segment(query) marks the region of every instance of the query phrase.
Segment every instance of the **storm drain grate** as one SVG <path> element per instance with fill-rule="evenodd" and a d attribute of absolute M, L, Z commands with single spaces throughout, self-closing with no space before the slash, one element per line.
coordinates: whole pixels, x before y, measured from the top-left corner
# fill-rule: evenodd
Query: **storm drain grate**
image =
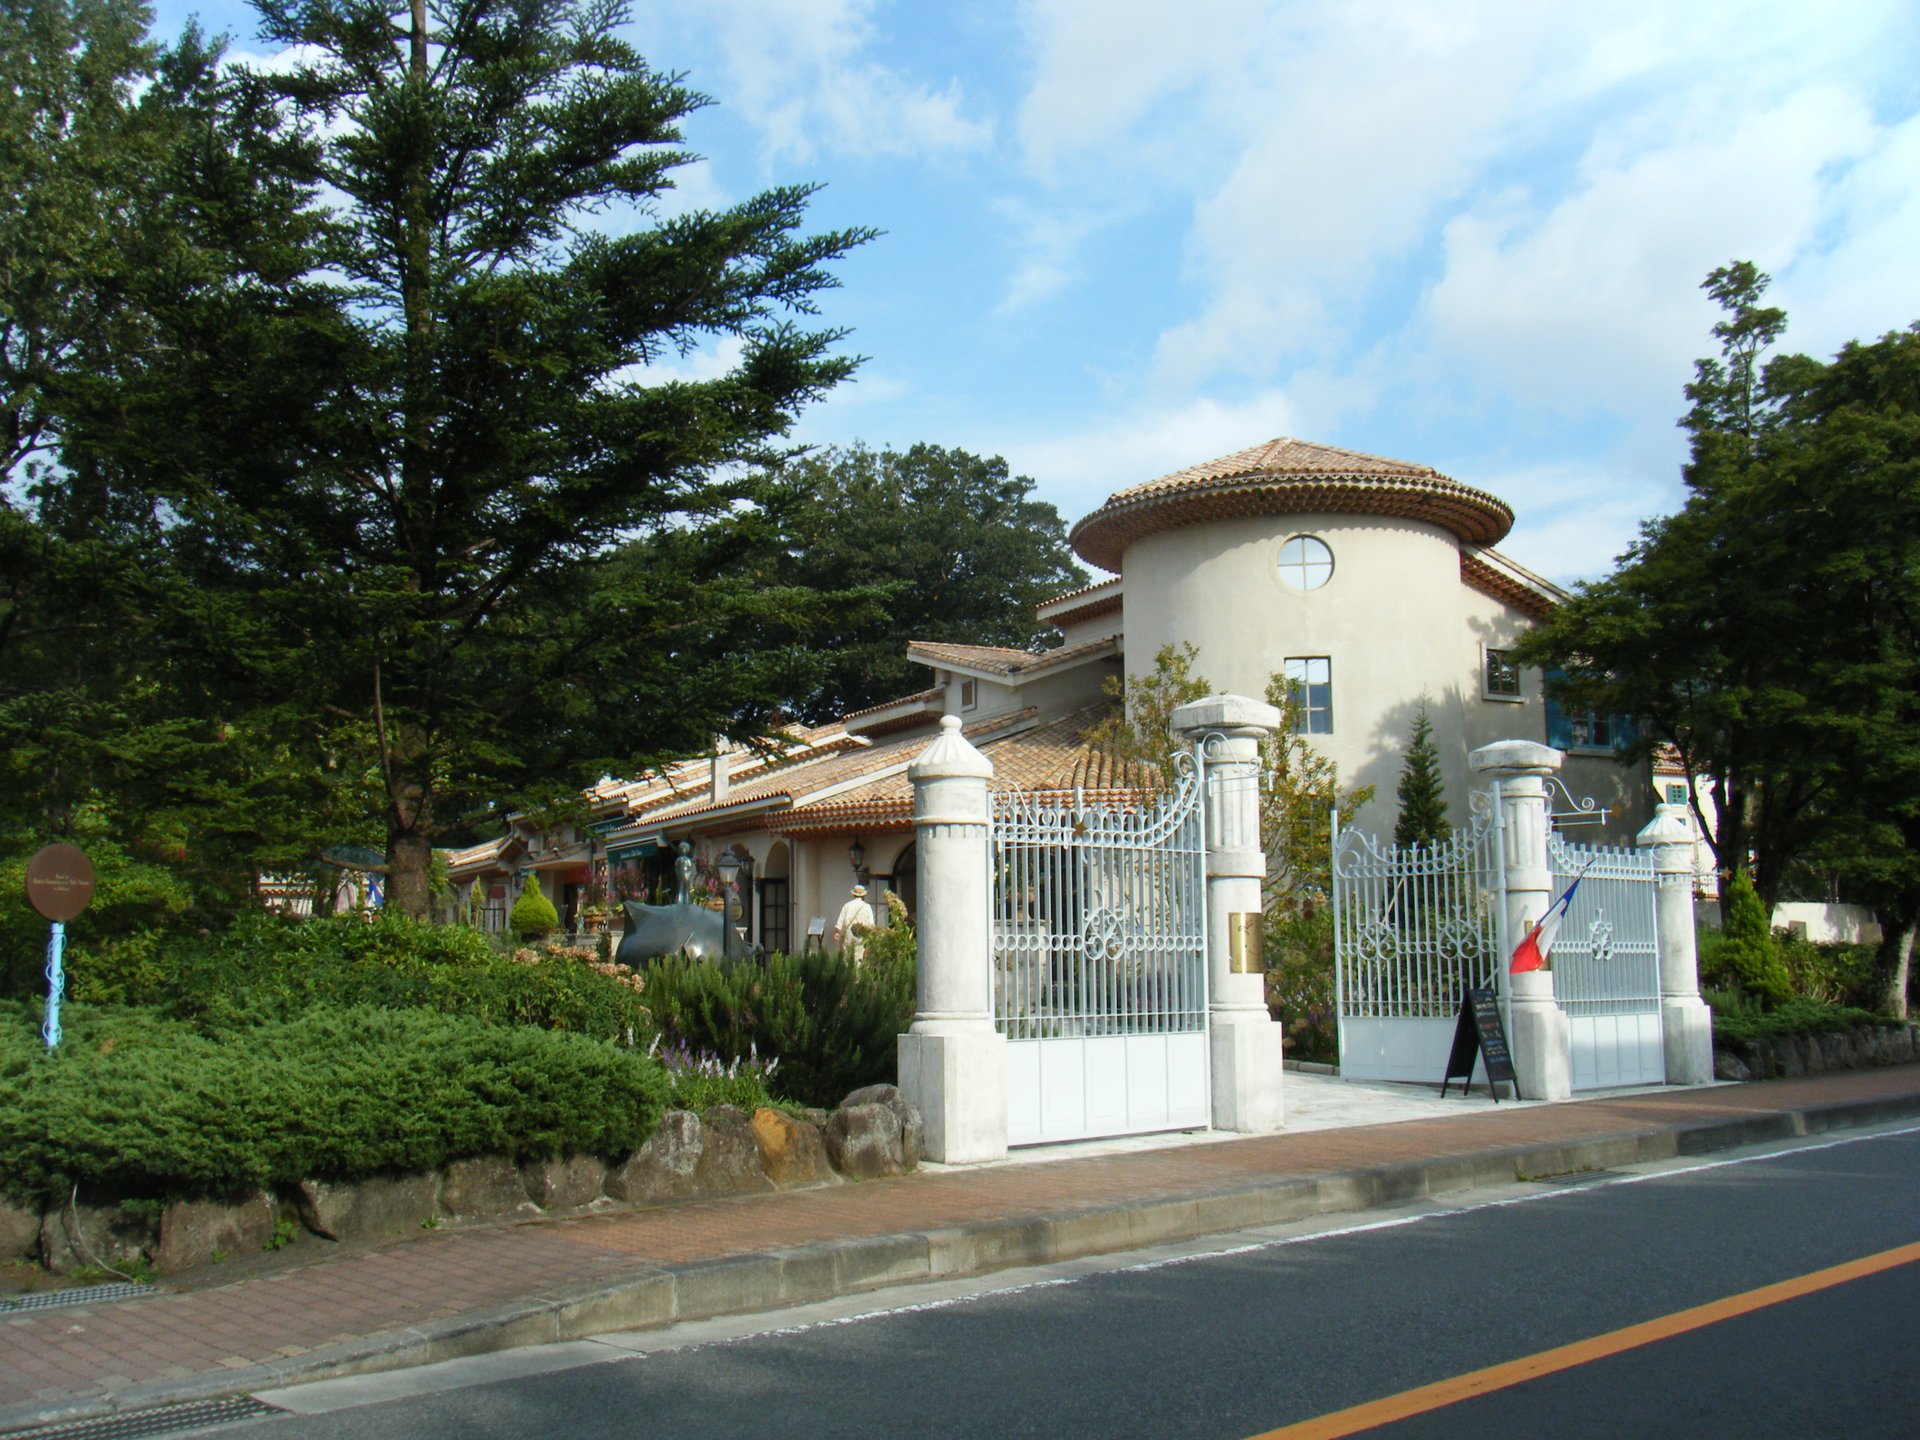
<path fill-rule="evenodd" d="M 1531 1183 L 1564 1188 L 1588 1185 L 1619 1178 L 1621 1171 L 1594 1169 L 1528 1176 L 1524 1178 Z"/>
<path fill-rule="evenodd" d="M 153 1286 L 127 1283 L 109 1283 L 0 1298 L 0 1314 L 23 1311 L 122 1301 L 155 1293 Z"/>
<path fill-rule="evenodd" d="M 16 1433 L 10 1440 L 140 1440 L 144 1437 L 164 1435 L 202 1427 L 230 1423 L 287 1413 L 247 1396 L 241 1396 L 184 1403 L 102 1417 L 66 1422 Z"/>

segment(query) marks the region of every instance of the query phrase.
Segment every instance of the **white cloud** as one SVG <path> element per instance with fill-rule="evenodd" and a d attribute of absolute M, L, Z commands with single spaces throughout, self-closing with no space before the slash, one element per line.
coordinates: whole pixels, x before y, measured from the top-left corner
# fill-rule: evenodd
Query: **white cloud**
<path fill-rule="evenodd" d="M 1294 431 L 1295 410 L 1286 396 L 1274 391 L 1235 403 L 1206 398 L 1163 408 L 1141 410 L 1077 428 L 1005 438 L 998 448 L 1015 472 L 1033 477 L 1038 495 L 1058 507 L 1070 523 L 1097 508 L 1114 492 L 1170 472 Z"/>
<path fill-rule="evenodd" d="M 931 156 L 973 151 L 990 142 L 992 123 L 969 113 L 968 99 L 957 77 L 925 83 L 873 57 L 881 39 L 872 18 L 876 0 L 680 0 L 679 5 L 662 5 L 679 26 L 719 47 L 726 106 L 756 129 L 768 162 L 812 162 L 822 151 L 862 155 Z"/>

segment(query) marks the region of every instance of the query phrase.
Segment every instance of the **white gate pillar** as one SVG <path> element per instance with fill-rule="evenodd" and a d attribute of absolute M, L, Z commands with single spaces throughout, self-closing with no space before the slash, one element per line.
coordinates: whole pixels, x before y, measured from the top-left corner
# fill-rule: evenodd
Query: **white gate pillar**
<path fill-rule="evenodd" d="M 1205 804 L 1211 1097 L 1213 1129 L 1245 1133 L 1268 1133 L 1283 1126 L 1283 1030 L 1268 1012 L 1262 946 L 1264 922 L 1261 892 L 1266 870 L 1260 830 L 1260 741 L 1279 727 L 1281 715 L 1275 707 L 1240 695 L 1215 695 L 1175 708 L 1171 726 L 1185 741 L 1202 745 L 1206 784 Z"/>
<path fill-rule="evenodd" d="M 1513 739 L 1483 746 L 1470 753 L 1471 768 L 1497 782 L 1505 880 L 1505 946 L 1497 971 L 1509 1001 L 1509 1041 L 1521 1096 L 1530 1100 L 1565 1100 L 1571 1097 L 1571 1026 L 1554 999 L 1552 970 L 1539 970 L 1516 975 L 1509 974 L 1510 949 L 1544 916 L 1552 901 L 1552 870 L 1548 851 L 1549 777 L 1560 769 L 1562 753 L 1546 745 Z"/>
<path fill-rule="evenodd" d="M 898 1088 L 922 1112 L 925 1156 L 941 1163 L 961 1163 L 1005 1158 L 1007 1151 L 1006 1041 L 994 1027 L 992 981 L 992 897 L 989 781 L 993 765 L 961 735 L 961 720 L 950 715 L 942 719 L 942 733 L 907 770 L 913 787 L 919 888 L 917 1010 L 909 1031 L 897 1039 Z"/>
<path fill-rule="evenodd" d="M 1667 1083 L 1691 1085 L 1706 1084 L 1713 1080 L 1712 1013 L 1699 994 L 1693 888 L 1694 836 L 1686 805 L 1659 803 L 1652 821 L 1636 835 L 1637 846 L 1651 850 L 1656 878 L 1656 945 L 1660 970 L 1662 1037 Z"/>

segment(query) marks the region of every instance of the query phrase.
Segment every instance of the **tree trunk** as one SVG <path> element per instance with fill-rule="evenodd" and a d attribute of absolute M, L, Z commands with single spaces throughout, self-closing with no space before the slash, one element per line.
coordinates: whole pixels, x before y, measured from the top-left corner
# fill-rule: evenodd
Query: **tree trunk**
<path fill-rule="evenodd" d="M 1897 1019 L 1906 1020 L 1910 1014 L 1907 1001 L 1912 953 L 1917 929 L 1920 925 L 1920 907 L 1910 905 L 1894 908 L 1876 909 L 1876 917 L 1882 928 L 1882 936 L 1876 957 L 1874 972 L 1877 1009 Z"/>
<path fill-rule="evenodd" d="M 387 906 L 415 920 L 431 919 L 430 900 L 431 867 L 434 836 L 430 782 L 424 775 L 409 774 L 414 766 L 397 760 L 391 768 L 388 790 L 386 861 L 388 868 Z M 428 769 L 425 760 L 417 762 L 422 771 Z"/>

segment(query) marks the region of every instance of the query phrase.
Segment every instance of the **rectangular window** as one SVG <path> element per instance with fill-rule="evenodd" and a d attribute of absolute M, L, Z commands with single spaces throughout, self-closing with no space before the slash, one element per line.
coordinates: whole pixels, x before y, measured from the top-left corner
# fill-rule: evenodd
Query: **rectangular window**
<path fill-rule="evenodd" d="M 961 685 L 961 707 L 963 711 L 970 711 L 976 708 L 978 699 L 977 690 L 977 681 L 972 679 L 964 679 Z"/>
<path fill-rule="evenodd" d="M 1687 804 L 1689 799 L 1687 784 L 1676 782 L 1666 784 L 1666 802 L 1672 804 Z"/>
<path fill-rule="evenodd" d="M 1489 699 L 1518 700 L 1522 698 L 1520 667 L 1508 650 L 1487 647 L 1484 651 L 1484 675 L 1483 696 Z"/>
<path fill-rule="evenodd" d="M 762 879 L 759 883 L 761 898 L 761 941 L 763 948 L 770 952 L 787 953 L 790 942 L 789 917 L 789 882 L 786 877 Z"/>
<path fill-rule="evenodd" d="M 1284 673 L 1291 693 L 1300 708 L 1295 728 L 1298 734 L 1331 734 L 1333 729 L 1331 696 L 1330 657 L 1287 657 L 1284 662 Z"/>

